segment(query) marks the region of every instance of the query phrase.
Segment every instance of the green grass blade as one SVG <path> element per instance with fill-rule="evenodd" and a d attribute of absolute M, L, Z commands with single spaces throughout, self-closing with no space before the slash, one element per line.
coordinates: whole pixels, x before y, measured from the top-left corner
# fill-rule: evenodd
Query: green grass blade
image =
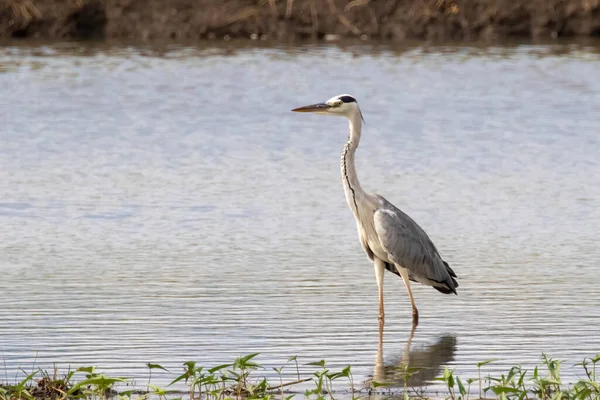
<path fill-rule="evenodd" d="M 25 387 L 28 382 L 32 380 L 32 379 L 36 374 L 40 372 L 40 370 L 39 370 L 30 374 L 20 382 L 19 383 L 17 386 L 17 390 L 21 390 Z"/>

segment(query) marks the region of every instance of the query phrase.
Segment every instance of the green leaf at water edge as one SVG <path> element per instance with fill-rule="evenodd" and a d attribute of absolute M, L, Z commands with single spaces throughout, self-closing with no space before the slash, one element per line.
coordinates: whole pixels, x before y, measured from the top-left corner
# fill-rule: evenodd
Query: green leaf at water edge
<path fill-rule="evenodd" d="M 351 366 L 349 365 L 343 369 L 341 373 L 343 375 L 341 376 L 349 377 L 351 373 Z"/>
<path fill-rule="evenodd" d="M 184 362 L 183 365 L 186 366 L 189 371 L 193 371 L 195 368 L 196 362 L 194 361 L 186 361 L 188 362 Z"/>
<path fill-rule="evenodd" d="M 249 385 L 245 388 L 248 392 L 249 397 L 252 398 L 260 397 L 266 392 L 268 385 L 266 378 L 264 378 L 258 383 Z"/>
<path fill-rule="evenodd" d="M 185 379 L 186 379 L 186 382 L 189 377 L 190 377 L 188 373 L 186 372 L 182 374 L 169 383 L 167 386 L 170 386 L 177 382 L 182 380 Z"/>
<path fill-rule="evenodd" d="M 118 398 L 121 399 L 130 399 L 132 394 L 133 394 L 134 390 L 128 390 L 124 391 L 118 392 Z"/>
<path fill-rule="evenodd" d="M 148 386 L 152 389 L 154 394 L 156 394 L 160 396 L 164 396 L 165 392 L 166 392 L 165 389 L 153 384 L 148 384 Z"/>
<path fill-rule="evenodd" d="M 159 396 L 163 396 L 170 393 L 175 393 L 178 391 L 174 390 L 167 390 L 159 386 L 153 384 L 149 384 L 148 386 L 153 389 L 153 393 L 159 395 Z"/>
<path fill-rule="evenodd" d="M 258 353 L 253 353 L 251 354 L 237 358 L 234 363 L 233 366 L 234 370 L 236 368 L 245 369 L 262 367 L 259 364 L 249 361 L 258 355 L 260 354 Z"/>
<path fill-rule="evenodd" d="M 560 381 L 560 370 L 561 362 L 557 360 L 549 359 L 548 362 L 547 366 L 550 374 L 554 380 L 561 382 Z"/>
<path fill-rule="evenodd" d="M 325 374 L 325 375 L 329 380 L 333 380 L 332 381 L 344 376 L 342 372 L 336 372 L 338 373 L 333 373 Z"/>
<path fill-rule="evenodd" d="M 196 374 L 200 374 L 203 369 L 203 367 L 198 367 L 197 369 L 195 368 L 196 362 L 192 361 L 188 361 L 183 364 L 183 365 L 187 367 L 184 372 L 184 373 L 179 376 L 169 383 L 167 386 L 170 386 L 177 382 L 183 380 L 184 378 L 186 382 L 192 377 L 196 375 Z"/>
<path fill-rule="evenodd" d="M 552 400 L 561 400 L 563 396 L 563 392 L 559 391 L 557 392 L 552 396 Z"/>
<path fill-rule="evenodd" d="M 323 376 L 327 376 L 327 373 L 330 371 L 327 369 L 320 371 L 316 371 L 312 374 L 316 377 L 322 380 Z"/>
<path fill-rule="evenodd" d="M 63 381 L 65 385 L 66 386 L 70 386 L 69 384 L 72 377 L 77 371 L 75 370 L 70 370 L 66 375 Z"/>
<path fill-rule="evenodd" d="M 92 385 L 96 385 L 100 389 L 105 389 L 119 382 L 121 383 L 125 383 L 128 381 L 124 378 L 112 377 L 108 377 L 101 374 L 96 376 L 95 376 L 79 382 L 72 387 L 67 393 L 69 395 L 73 393 L 79 389 L 84 386 Z"/>
<path fill-rule="evenodd" d="M 555 380 L 553 379 L 543 378 L 538 381 L 540 385 L 546 386 L 549 385 L 560 385 L 560 381 Z"/>
<path fill-rule="evenodd" d="M 464 386 L 459 377 L 457 377 L 456 380 L 459 390 L 459 393 L 464 397 L 466 395 L 466 391 Z"/>
<path fill-rule="evenodd" d="M 518 381 L 518 386 L 520 387 L 524 387 L 524 381 L 527 371 L 525 370 L 526 371 L 522 371 Z"/>
<path fill-rule="evenodd" d="M 481 362 L 479 362 L 476 364 L 478 368 L 479 368 L 485 365 L 496 361 L 500 359 L 488 359 Z"/>
<path fill-rule="evenodd" d="M 319 366 L 323 368 L 325 368 L 326 364 L 326 361 L 323 359 L 317 362 L 312 362 L 305 364 L 308 365 L 315 366 Z"/>
<path fill-rule="evenodd" d="M 514 377 L 518 374 L 519 374 L 521 370 L 519 366 L 513 366 L 510 370 L 506 378 L 506 382 L 512 382 Z"/>
<path fill-rule="evenodd" d="M 236 372 L 232 371 L 227 371 L 233 376 L 229 379 L 234 380 L 239 380 L 243 377 L 242 374 L 240 374 Z M 214 377 L 214 375 L 211 375 L 211 377 Z"/>
<path fill-rule="evenodd" d="M 76 372 L 85 372 L 89 374 L 88 377 L 89 377 L 95 374 L 94 372 L 96 368 L 93 366 L 90 366 L 86 367 L 81 367 L 77 368 Z"/>
<path fill-rule="evenodd" d="M 512 387 L 507 386 L 503 386 L 497 385 L 499 386 L 492 386 L 491 389 L 496 395 L 499 395 L 503 393 L 507 394 L 508 393 L 516 393 L 521 392 L 517 389 Z"/>
<path fill-rule="evenodd" d="M 574 400 L 575 400 L 582 399 L 580 400 L 591 398 L 592 392 L 589 388 L 585 388 L 582 390 L 578 390 L 574 396 L 573 397 Z"/>
<path fill-rule="evenodd" d="M 284 367 L 284 366 L 279 367 L 281 368 L 272 367 L 273 370 L 279 375 L 281 375 L 281 372 Z"/>
<path fill-rule="evenodd" d="M 372 381 L 373 388 L 384 387 L 392 385 L 392 383 L 386 383 L 374 381 Z"/>
<path fill-rule="evenodd" d="M 148 363 L 146 364 L 149 369 L 159 369 L 163 370 L 167 372 L 171 372 L 159 364 Z"/>
<path fill-rule="evenodd" d="M 214 374 L 214 373 L 223 369 L 226 368 L 233 366 L 233 364 L 224 364 L 208 369 L 208 371 L 210 374 Z"/>
<path fill-rule="evenodd" d="M 212 375 L 211 375 L 204 377 L 205 376 L 199 377 L 195 379 L 193 384 L 195 385 L 201 383 L 199 384 L 210 385 L 214 385 L 218 384 L 222 382 L 223 381 L 219 379 Z M 240 379 L 230 379 L 232 378 L 228 379 L 231 380 L 237 381 Z"/>
<path fill-rule="evenodd" d="M 446 366 L 444 371 L 443 380 L 445 382 L 449 388 L 453 388 L 454 387 L 454 383 L 453 370 L 451 370 Z"/>
<path fill-rule="evenodd" d="M 241 357 L 241 359 L 243 362 L 247 362 L 253 358 L 260 354 L 260 353 L 256 352 L 258 353 L 254 353 Z"/>

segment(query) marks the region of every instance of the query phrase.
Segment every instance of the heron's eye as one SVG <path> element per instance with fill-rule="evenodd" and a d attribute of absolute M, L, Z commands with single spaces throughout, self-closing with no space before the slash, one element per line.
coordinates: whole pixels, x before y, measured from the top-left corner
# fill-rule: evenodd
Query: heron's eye
<path fill-rule="evenodd" d="M 344 101 L 337 101 L 336 103 L 336 107 L 338 107 L 342 106 L 343 102 Z"/>

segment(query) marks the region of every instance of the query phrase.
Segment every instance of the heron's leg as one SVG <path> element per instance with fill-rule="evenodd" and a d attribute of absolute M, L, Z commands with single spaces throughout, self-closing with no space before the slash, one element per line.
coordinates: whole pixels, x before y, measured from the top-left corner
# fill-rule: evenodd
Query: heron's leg
<path fill-rule="evenodd" d="M 397 268 L 402 278 L 407 289 L 412 306 L 413 326 L 416 326 L 418 323 L 418 312 L 412 293 L 410 286 L 409 276 L 408 271 L 406 268 Z"/>
<path fill-rule="evenodd" d="M 383 326 L 384 322 L 384 313 L 383 290 L 384 277 L 385 267 L 385 263 L 381 260 L 375 257 L 374 262 L 374 268 L 377 281 L 379 296 L 379 311 L 380 331 Z"/>

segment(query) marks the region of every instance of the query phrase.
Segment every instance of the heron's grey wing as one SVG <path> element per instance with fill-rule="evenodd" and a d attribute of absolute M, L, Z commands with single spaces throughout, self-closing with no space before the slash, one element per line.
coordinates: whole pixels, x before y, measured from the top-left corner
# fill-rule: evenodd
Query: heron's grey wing
<path fill-rule="evenodd" d="M 459 286 L 455 279 L 456 275 L 444 260 L 443 261 L 432 241 L 418 224 L 407 215 L 383 199 L 385 201 L 384 206 L 376 211 L 373 216 L 375 229 L 383 249 L 387 254 L 389 259 L 397 265 L 407 269 L 411 278 L 428 286 L 432 286 L 443 293 L 456 293 L 455 288 Z"/>

